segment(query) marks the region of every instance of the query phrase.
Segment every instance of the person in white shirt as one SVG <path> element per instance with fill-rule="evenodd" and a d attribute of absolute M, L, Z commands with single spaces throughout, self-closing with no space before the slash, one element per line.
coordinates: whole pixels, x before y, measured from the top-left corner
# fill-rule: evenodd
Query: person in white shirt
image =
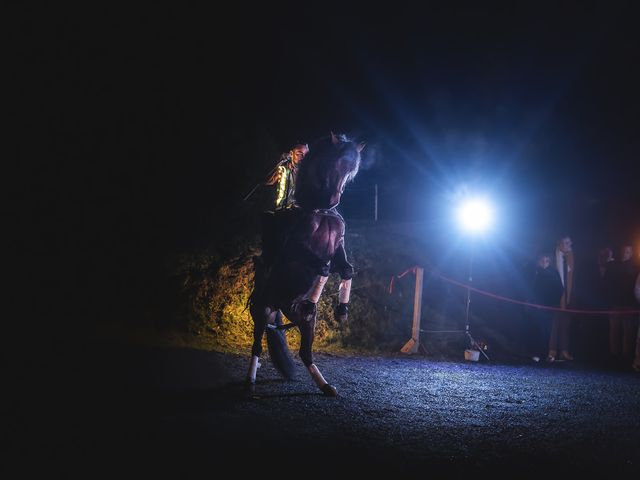
<path fill-rule="evenodd" d="M 564 290 L 561 298 L 560 305 L 560 309 L 567 309 L 571 303 L 572 296 L 575 262 L 572 247 L 572 240 L 568 235 L 564 235 L 559 238 L 556 246 L 555 255 L 555 266 L 560 276 Z M 570 361 L 575 358 L 569 353 L 570 329 L 571 315 L 567 312 L 557 312 L 554 316 L 549 344 L 549 350 L 547 361 L 552 362 L 558 359 Z M 560 353 L 559 358 L 557 355 L 559 349 Z"/>

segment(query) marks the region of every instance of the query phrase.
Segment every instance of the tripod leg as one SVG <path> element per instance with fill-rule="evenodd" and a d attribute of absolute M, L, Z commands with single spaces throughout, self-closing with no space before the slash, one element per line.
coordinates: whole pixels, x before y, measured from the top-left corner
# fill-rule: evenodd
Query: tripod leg
<path fill-rule="evenodd" d="M 476 349 L 488 360 L 490 360 L 489 356 L 486 353 L 475 340 L 471 335 L 468 329 L 465 333 L 469 339 L 471 346 L 472 347 Z"/>

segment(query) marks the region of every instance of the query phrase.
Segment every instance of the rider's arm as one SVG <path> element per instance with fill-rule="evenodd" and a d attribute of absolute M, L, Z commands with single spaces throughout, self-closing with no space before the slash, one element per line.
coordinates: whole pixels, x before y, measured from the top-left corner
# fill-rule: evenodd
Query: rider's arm
<path fill-rule="evenodd" d="M 273 172 L 273 174 L 269 177 L 268 177 L 264 184 L 267 185 L 273 185 L 277 183 L 280 179 L 284 172 L 285 167 L 281 165 Z"/>

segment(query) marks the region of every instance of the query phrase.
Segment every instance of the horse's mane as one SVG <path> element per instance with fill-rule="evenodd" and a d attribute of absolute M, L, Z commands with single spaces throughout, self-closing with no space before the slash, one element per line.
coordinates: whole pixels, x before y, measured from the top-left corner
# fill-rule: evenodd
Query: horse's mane
<path fill-rule="evenodd" d="M 339 203 L 341 193 L 347 183 L 353 180 L 358 171 L 360 163 L 360 152 L 364 145 L 355 143 L 344 135 L 336 135 L 332 134 L 310 145 L 309 152 L 301 163 L 296 182 L 296 200 L 299 206 L 305 209 L 326 209 L 334 207 Z"/>

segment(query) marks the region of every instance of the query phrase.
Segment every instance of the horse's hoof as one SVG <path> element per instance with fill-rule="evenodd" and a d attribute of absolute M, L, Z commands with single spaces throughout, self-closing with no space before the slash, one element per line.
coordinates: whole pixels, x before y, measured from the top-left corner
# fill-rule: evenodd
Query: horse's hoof
<path fill-rule="evenodd" d="M 338 396 L 337 395 L 337 390 L 333 386 L 329 384 L 325 384 L 321 389 L 325 396 L 334 397 Z"/>
<path fill-rule="evenodd" d="M 255 394 L 255 381 L 251 382 L 248 378 L 244 383 L 243 387 L 243 391 L 242 393 L 245 398 L 252 398 Z"/>

